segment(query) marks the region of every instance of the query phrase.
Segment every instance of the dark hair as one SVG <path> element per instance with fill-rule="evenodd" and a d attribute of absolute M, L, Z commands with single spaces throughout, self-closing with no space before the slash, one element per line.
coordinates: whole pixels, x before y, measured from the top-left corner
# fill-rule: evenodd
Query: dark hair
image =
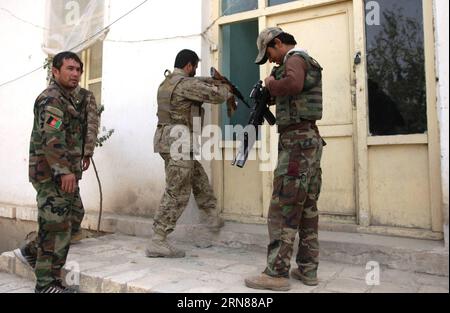
<path fill-rule="evenodd" d="M 199 60 L 200 60 L 198 56 L 194 51 L 186 49 L 184 49 L 179 52 L 176 57 L 174 67 L 177 68 L 181 69 L 185 67 L 189 63 L 194 66 L 198 64 Z"/>
<path fill-rule="evenodd" d="M 289 34 L 290 33 L 283 32 L 270 41 L 267 45 L 267 47 L 272 47 L 272 49 L 275 45 L 275 40 L 276 38 L 280 40 L 283 43 L 289 45 L 296 45 L 297 43 L 293 35 Z"/>
<path fill-rule="evenodd" d="M 64 51 L 55 55 L 52 62 L 52 66 L 57 69 L 60 70 L 62 66 L 65 59 L 71 59 L 80 64 L 81 72 L 83 72 L 83 64 L 81 60 L 78 55 L 72 52 L 68 51 Z"/>

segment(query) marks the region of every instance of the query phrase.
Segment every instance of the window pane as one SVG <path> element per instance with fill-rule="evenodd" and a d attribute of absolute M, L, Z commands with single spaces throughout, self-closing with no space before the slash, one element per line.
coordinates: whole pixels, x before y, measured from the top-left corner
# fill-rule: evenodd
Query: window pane
<path fill-rule="evenodd" d="M 97 42 L 97 43 L 93 45 L 90 49 L 89 71 L 89 78 L 90 80 L 100 78 L 102 77 L 102 62 L 103 46 L 102 42 Z"/>
<path fill-rule="evenodd" d="M 241 12 L 257 9 L 258 7 L 258 0 L 222 0 L 222 10 L 221 8 L 222 15 L 229 15 Z"/>
<path fill-rule="evenodd" d="M 101 101 L 101 82 L 96 83 L 90 84 L 88 86 L 88 90 L 90 90 L 94 95 L 96 100 L 97 106 L 100 106 L 102 102 Z"/>
<path fill-rule="evenodd" d="M 387 0 L 370 1 L 365 0 L 366 4 L 367 67 L 368 73 L 369 101 L 369 114 L 370 134 L 375 135 L 390 135 L 423 133 L 427 131 L 425 70 L 422 0 L 399 0 L 395 1 Z"/>
<path fill-rule="evenodd" d="M 286 3 L 296 1 L 298 0 L 269 0 L 268 3 L 269 7 L 270 6 Z"/>
<path fill-rule="evenodd" d="M 259 79 L 259 66 L 254 63 L 257 53 L 256 39 L 258 35 L 258 20 L 249 21 L 222 26 L 222 53 L 221 68 L 222 74 L 228 77 L 241 92 L 248 103 L 250 103 L 249 95 L 253 86 Z M 227 140 L 231 140 L 231 134 L 225 134 L 224 125 L 239 125 L 246 126 L 248 122 L 250 110 L 239 100 L 238 108 L 231 119 L 228 118 L 225 105 L 222 106 L 221 117 L 222 132 Z"/>

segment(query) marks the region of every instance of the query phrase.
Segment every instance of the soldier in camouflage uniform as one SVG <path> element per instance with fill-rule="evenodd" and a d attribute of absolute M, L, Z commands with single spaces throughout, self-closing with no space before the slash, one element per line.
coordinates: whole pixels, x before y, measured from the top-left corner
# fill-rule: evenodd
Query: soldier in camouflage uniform
<path fill-rule="evenodd" d="M 175 62 L 175 68 L 173 72 L 166 71 L 166 77 L 159 87 L 157 96 L 158 106 L 158 123 L 154 139 L 154 151 L 160 154 L 165 163 L 166 183 L 166 188 L 159 207 L 155 215 L 153 227 L 154 235 L 146 250 L 146 256 L 151 257 L 185 257 L 185 252 L 169 244 L 165 238 L 173 231 L 179 218 L 188 202 L 192 190 L 202 216 L 211 229 L 219 230 L 223 225 L 223 220 L 217 215 L 216 200 L 206 174 L 201 164 L 192 158 L 192 138 L 189 143 L 190 147 L 186 157 L 180 159 L 171 154 L 171 147 L 176 139 L 170 136 L 172 129 L 180 126 L 192 135 L 193 129 L 193 117 L 202 117 L 202 106 L 203 102 L 219 104 L 227 100 L 234 105 L 234 98 L 227 85 L 209 78 L 194 77 L 199 60 L 197 54 L 190 50 L 183 50 L 178 53 Z"/>
<path fill-rule="evenodd" d="M 76 103 L 82 107 L 85 111 L 86 121 L 83 131 L 84 141 L 82 167 L 82 171 L 86 171 L 90 166 L 91 159 L 93 156 L 96 144 L 100 122 L 99 110 L 96 101 L 94 94 L 90 91 L 82 87 L 78 86 L 72 93 Z M 72 226 L 71 245 L 82 239 L 81 224 L 83 216 L 74 215 L 72 221 Z"/>
<path fill-rule="evenodd" d="M 82 89 L 76 90 L 83 70 L 83 64 L 76 54 L 69 52 L 63 52 L 54 56 L 52 70 L 53 78 L 47 89 L 42 92 L 35 101 L 34 110 L 34 120 L 30 143 L 29 178 L 37 192 L 38 220 L 38 238 L 20 249 L 14 251 L 19 258 L 34 268 L 36 277 L 36 292 L 43 293 L 57 293 L 69 291 L 62 284 L 61 272 L 66 260 L 70 245 L 71 234 L 80 230 L 80 225 L 84 215 L 84 209 L 80 196 L 78 183 L 82 176 L 82 171 L 89 166 L 89 158 L 93 152 L 92 139 L 88 140 L 87 153 L 84 154 L 87 129 L 88 110 L 92 110 L 95 104 L 92 94 Z M 91 118 L 90 136 L 96 136 L 96 124 L 99 120 L 91 113 Z"/>
<path fill-rule="evenodd" d="M 264 272 L 258 276 L 246 278 L 245 283 L 250 288 L 284 291 L 290 289 L 289 277 L 290 263 L 293 252 L 293 246 L 296 234 L 299 233 L 299 245 L 296 260 L 298 268 L 291 270 L 291 276 L 307 285 L 318 285 L 317 272 L 319 260 L 318 225 L 318 211 L 317 206 L 321 185 L 321 168 L 320 164 L 323 147 L 325 143 L 319 133 L 316 122 L 322 118 L 322 95 L 321 66 L 303 50 L 295 48 L 296 42 L 293 36 L 276 27 L 266 29 L 260 33 L 257 42 L 259 53 L 255 62 L 262 65 L 268 60 L 279 65 L 272 70 L 272 75 L 265 79 L 265 84 L 276 104 L 276 113 L 279 136 L 278 163 L 274 172 L 273 193 L 268 216 L 268 225 L 270 241 L 267 256 L 267 266 Z"/>

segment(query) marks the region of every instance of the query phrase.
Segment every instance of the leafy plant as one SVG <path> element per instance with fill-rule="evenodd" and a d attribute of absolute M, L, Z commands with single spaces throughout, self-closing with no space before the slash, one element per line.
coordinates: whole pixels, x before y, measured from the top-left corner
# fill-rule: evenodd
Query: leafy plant
<path fill-rule="evenodd" d="M 101 182 L 95 162 L 93 158 L 94 157 L 91 158 L 95 173 L 99 188 L 100 200 L 99 216 L 98 217 L 97 232 L 101 231 L 100 230 L 101 219 L 102 215 L 103 203 L 103 195 Z M 113 135 L 115 129 L 111 129 L 107 130 L 105 126 L 102 129 L 102 133 L 97 137 L 96 142 L 96 147 L 102 147 L 105 142 Z M 102 105 L 101 105 L 98 110 L 99 117 L 104 110 L 104 106 Z"/>

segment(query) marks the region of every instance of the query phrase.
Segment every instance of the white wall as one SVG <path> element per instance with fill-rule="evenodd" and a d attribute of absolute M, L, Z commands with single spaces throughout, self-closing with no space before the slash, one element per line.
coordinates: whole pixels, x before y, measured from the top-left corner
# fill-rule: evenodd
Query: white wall
<path fill-rule="evenodd" d="M 202 58 L 202 40 L 200 34 L 202 30 L 202 0 L 167 0 L 163 1 L 149 1 L 135 11 L 112 26 L 104 44 L 102 100 L 105 108 L 102 118 L 102 126 L 115 129 L 115 133 L 104 146 L 95 151 L 95 159 L 102 180 L 105 210 L 123 214 L 148 215 L 157 208 L 164 189 L 164 169 L 162 160 L 159 155 L 153 153 L 153 136 L 156 126 L 156 91 L 163 78 L 164 69 L 172 69 L 177 52 L 185 48 L 195 50 Z M 0 88 L 0 110 L 1 114 L 0 133 L 0 203 L 35 207 L 35 193 L 28 181 L 28 148 L 33 116 L 33 104 L 36 97 L 46 86 L 46 72 L 41 70 L 16 82 Z M 5 11 L 0 9 L 0 39 L 2 43 L 1 56 L 0 84 L 39 66 L 44 63 L 45 56 L 41 50 L 43 34 L 41 29 L 18 20 Z M 0 7 L 8 10 L 18 17 L 37 25 L 45 25 L 45 0 L 0 0 Z M 98 209 L 99 193 L 92 167 L 85 175 L 81 185 L 82 198 L 87 211 Z M 143 1 L 141 0 L 110 0 L 108 12 L 110 23 Z"/>
<path fill-rule="evenodd" d="M 187 48 L 197 51 L 203 59 L 200 72 L 206 76 L 210 65 L 208 44 L 197 35 L 211 22 L 208 0 L 167 0 L 148 2 L 113 26 L 104 44 L 103 83 L 102 99 L 106 109 L 101 123 L 108 128 L 115 128 L 115 134 L 104 146 L 96 151 L 95 157 L 103 184 L 105 210 L 127 214 L 148 215 L 157 207 L 164 188 L 163 162 L 158 155 L 153 153 L 152 141 L 156 123 L 156 91 L 166 69 L 172 69 L 176 53 L 182 49 Z M 35 193 L 28 181 L 28 147 L 32 124 L 34 99 L 45 87 L 46 70 L 40 69 L 34 73 L 0 88 L 0 203 L 22 206 L 35 207 Z M 46 56 L 41 49 L 43 34 L 41 27 L 45 25 L 45 0 L 0 0 L 0 58 L 2 62 L 0 68 L 0 85 L 42 65 Z M 448 0 L 435 0 L 435 14 L 439 84 L 439 112 L 441 135 L 443 202 L 445 214 L 446 240 L 448 244 L 448 104 Z M 98 209 L 98 190 L 93 170 L 89 169 L 81 184 L 83 200 L 88 211 Z M 113 21 L 143 0 L 110 0 L 109 19 Z M 175 37 L 179 38 L 160 40 L 148 40 Z"/>
<path fill-rule="evenodd" d="M 167 0 L 163 1 L 149 1 L 132 14 L 113 26 L 104 43 L 103 66 L 103 80 L 102 101 L 105 107 L 101 123 L 108 128 L 115 128 L 115 133 L 105 145 L 96 151 L 95 158 L 99 168 L 105 194 L 104 207 L 109 211 L 126 214 L 147 215 L 158 207 L 165 183 L 163 161 L 158 154 L 153 153 L 153 136 L 157 122 L 156 113 L 157 109 L 156 96 L 157 88 L 164 78 L 163 74 L 166 69 L 172 70 L 176 54 L 184 48 L 192 49 L 201 55 L 201 24 L 202 18 L 201 1 Z M 91 170 L 82 183 L 84 200 L 87 208 L 98 208 L 98 195 L 97 186 Z M 110 21 L 114 21 L 125 12 L 142 2 L 142 0 L 125 1 L 119 0 L 111 0 Z M 178 38 L 162 40 L 151 39 L 178 37 Z"/>
<path fill-rule="evenodd" d="M 448 40 L 449 36 L 449 28 L 448 24 L 449 18 L 449 2 L 446 0 L 435 0 L 434 4 L 435 20 L 435 28 L 437 55 L 437 72 L 439 79 L 438 87 L 439 115 L 441 142 L 441 157 L 443 202 L 444 218 L 444 228 L 446 245 L 448 248 L 449 236 L 449 155 L 449 55 L 449 44 Z"/>
<path fill-rule="evenodd" d="M 46 72 L 43 68 L 17 81 L 0 87 L 0 203 L 8 203 L 18 205 L 35 205 L 35 192 L 28 180 L 28 151 L 33 119 L 33 108 L 34 100 L 46 85 Z M 42 28 L 45 24 L 45 0 L 0 0 L 0 40 L 2 48 L 0 50 L 0 85 L 6 82 L 43 65 L 46 57 L 41 49 L 43 34 Z"/>

